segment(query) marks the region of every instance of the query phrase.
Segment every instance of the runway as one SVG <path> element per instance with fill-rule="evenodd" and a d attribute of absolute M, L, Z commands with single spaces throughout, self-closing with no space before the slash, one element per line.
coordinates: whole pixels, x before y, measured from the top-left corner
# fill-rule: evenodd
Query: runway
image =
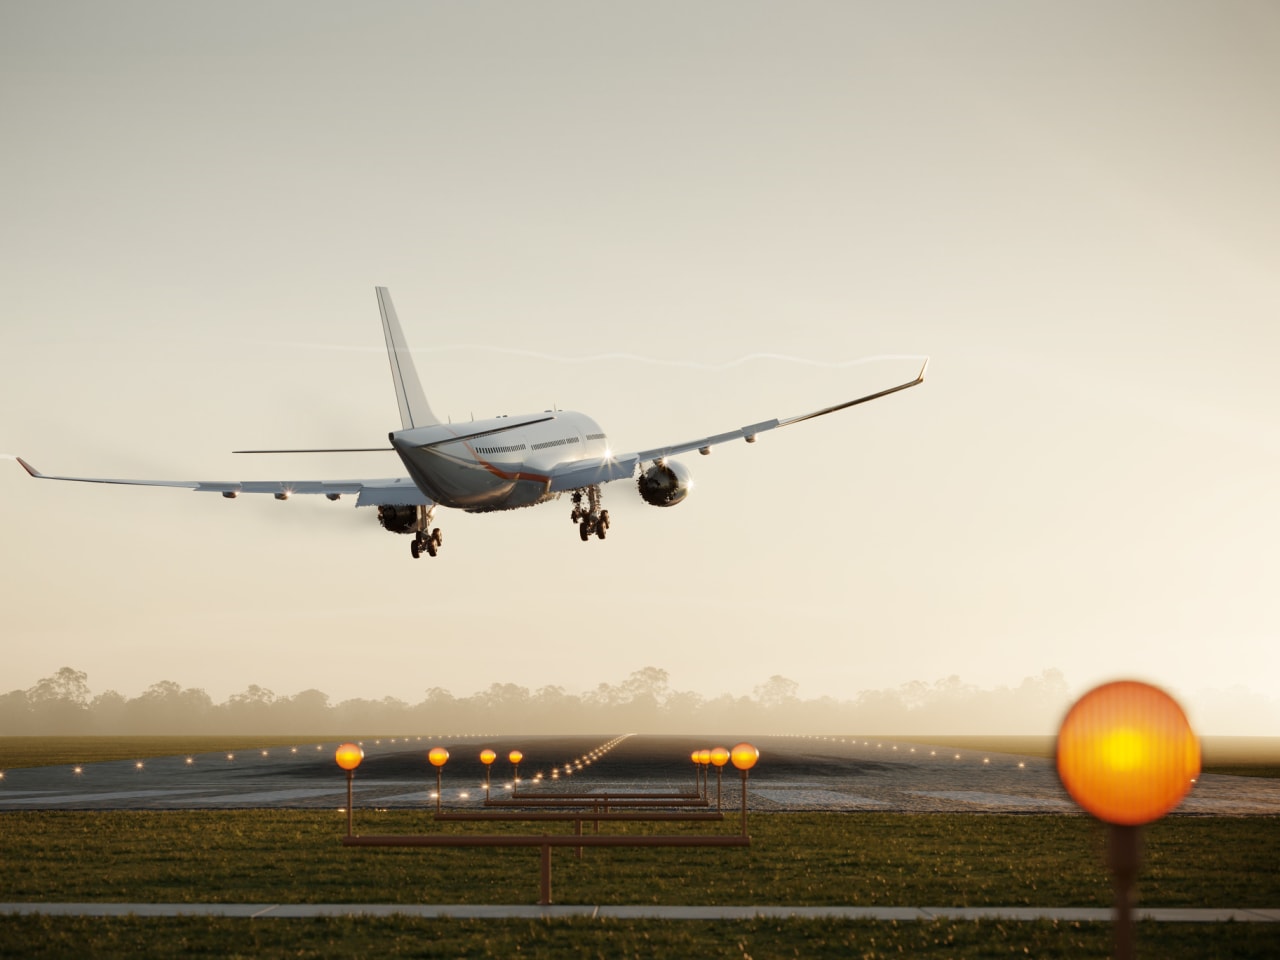
<path fill-rule="evenodd" d="M 1060 785 L 1051 760 L 1005 753 L 983 752 L 864 737 L 802 737 L 704 738 L 642 735 L 625 738 L 590 764 L 583 760 L 614 737 L 411 736 L 362 740 L 365 758 L 355 775 L 355 807 L 410 808 L 434 804 L 435 772 L 425 757 L 432 746 L 445 746 L 451 754 L 442 774 L 442 804 L 453 809 L 481 808 L 486 774 L 478 752 L 488 746 L 500 756 L 490 770 L 493 797 L 509 796 L 513 770 L 506 755 L 516 747 L 525 754 L 519 768 L 521 792 L 693 792 L 696 782 L 691 750 L 749 739 L 762 753 L 748 780 L 748 807 L 754 811 L 862 811 L 920 813 L 1014 813 L 1071 814 L 1079 811 Z M 338 740 L 269 749 L 8 770 L 0 778 L 0 810 L 126 810 L 286 808 L 336 809 L 346 806 L 346 778 L 333 759 Z M 1204 775 L 1176 812 L 1196 815 L 1280 815 L 1280 779 Z M 740 776 L 732 766 L 724 767 L 721 788 L 724 804 L 740 805 Z M 718 788 L 713 767 L 708 786 L 713 802 Z"/>

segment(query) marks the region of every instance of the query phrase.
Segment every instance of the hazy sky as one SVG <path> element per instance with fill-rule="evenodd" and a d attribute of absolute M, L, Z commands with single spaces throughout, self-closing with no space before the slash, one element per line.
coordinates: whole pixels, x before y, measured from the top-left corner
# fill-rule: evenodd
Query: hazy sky
<path fill-rule="evenodd" d="M 468 694 L 497 681 L 582 690 L 650 665 L 668 669 L 675 689 L 745 693 L 775 673 L 797 680 L 805 698 L 949 676 L 990 688 L 1057 666 L 1076 690 L 1125 674 L 1161 682 L 1224 733 L 1280 734 L 1280 386 L 1280 9 L 1273 2 L 491 3 L 2 2 L 0 20 L 0 448 L 49 472 L 197 479 L 327 479 L 400 474 L 393 454 L 234 458 L 241 447 L 377 445 L 398 422 L 372 287 L 389 285 L 435 410 L 456 419 L 561 407 L 591 413 L 624 451 L 808 411 L 912 376 L 912 363 L 847 364 L 875 354 L 931 354 L 930 381 L 901 396 L 690 458 L 698 489 L 676 509 L 648 508 L 625 481 L 606 487 L 610 539 L 580 543 L 566 502 L 485 517 L 444 511 L 442 557 L 418 561 L 366 511 L 338 504 L 38 482 L 0 462 L 3 690 L 24 687 L 68 664 L 129 695 L 162 678 L 224 697 L 249 685 L 417 701 L 433 685 Z M 1204 703 L 1269 701 L 1271 721 L 1239 730 Z"/>

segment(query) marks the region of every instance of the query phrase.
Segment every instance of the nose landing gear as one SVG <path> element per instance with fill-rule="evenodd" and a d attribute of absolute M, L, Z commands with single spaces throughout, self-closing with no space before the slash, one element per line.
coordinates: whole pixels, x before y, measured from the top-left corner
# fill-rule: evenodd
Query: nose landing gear
<path fill-rule="evenodd" d="M 601 497 L 599 485 L 593 485 L 589 487 L 576 490 L 572 493 L 573 509 L 571 513 L 571 521 L 578 525 L 580 538 L 584 542 L 588 541 L 593 534 L 602 540 L 606 537 L 607 530 L 610 525 L 609 511 L 600 509 Z M 586 503 L 584 507 L 584 492 Z"/>

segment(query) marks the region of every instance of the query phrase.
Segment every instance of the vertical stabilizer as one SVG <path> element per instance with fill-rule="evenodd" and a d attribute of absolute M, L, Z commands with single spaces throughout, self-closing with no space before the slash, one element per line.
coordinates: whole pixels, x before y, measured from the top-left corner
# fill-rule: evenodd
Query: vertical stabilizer
<path fill-rule="evenodd" d="M 404 429 L 433 425 L 439 423 L 426 400 L 387 288 L 375 287 L 380 309 L 390 364 L 399 408 Z"/>

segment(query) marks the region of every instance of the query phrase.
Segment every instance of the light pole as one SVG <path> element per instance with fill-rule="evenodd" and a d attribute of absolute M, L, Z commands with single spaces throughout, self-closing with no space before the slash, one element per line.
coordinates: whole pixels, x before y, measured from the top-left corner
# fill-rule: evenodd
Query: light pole
<path fill-rule="evenodd" d="M 519 781 L 518 774 L 518 766 L 523 758 L 523 753 L 519 750 L 511 750 L 508 756 L 509 761 L 513 766 L 513 783 L 512 792 L 515 793 L 518 788 Z"/>
<path fill-rule="evenodd" d="M 757 763 L 759 756 L 759 750 L 750 743 L 743 742 L 734 746 L 730 753 L 730 758 L 734 766 L 741 771 L 741 832 L 743 837 L 747 837 L 747 787 L 748 771 Z"/>
<path fill-rule="evenodd" d="M 717 773 L 717 812 L 722 811 L 721 794 L 721 785 L 722 769 L 730 758 L 730 751 L 722 746 L 718 746 L 711 750 L 710 761 L 715 766 Z"/>
<path fill-rule="evenodd" d="M 1160 818 L 1174 808 L 1189 791 L 1200 771 L 1200 746 L 1179 704 L 1163 691 L 1146 683 L 1125 680 L 1104 684 L 1086 693 L 1069 710 L 1059 730 L 1056 753 L 1058 775 L 1069 794 L 1086 810 L 1111 826 L 1108 859 L 1116 898 L 1114 916 L 1115 957 L 1119 960 L 1132 960 L 1134 953 L 1134 886 L 1140 862 L 1139 827 Z"/>
<path fill-rule="evenodd" d="M 480 752 L 480 760 L 485 766 L 486 772 L 485 797 L 487 803 L 490 798 L 490 784 L 491 764 L 496 760 L 496 753 L 491 749 L 486 748 Z"/>
<path fill-rule="evenodd" d="M 437 777 L 436 806 L 438 815 L 441 811 L 442 779 L 442 769 L 449 757 L 449 753 L 447 749 L 443 747 L 433 747 L 428 754 L 428 760 L 436 769 Z"/>
<path fill-rule="evenodd" d="M 353 783 L 354 771 L 361 763 L 364 755 L 361 747 L 354 743 L 344 743 L 337 748 L 335 759 L 338 765 L 346 772 L 347 784 L 347 837 L 352 836 L 353 807 Z"/>

